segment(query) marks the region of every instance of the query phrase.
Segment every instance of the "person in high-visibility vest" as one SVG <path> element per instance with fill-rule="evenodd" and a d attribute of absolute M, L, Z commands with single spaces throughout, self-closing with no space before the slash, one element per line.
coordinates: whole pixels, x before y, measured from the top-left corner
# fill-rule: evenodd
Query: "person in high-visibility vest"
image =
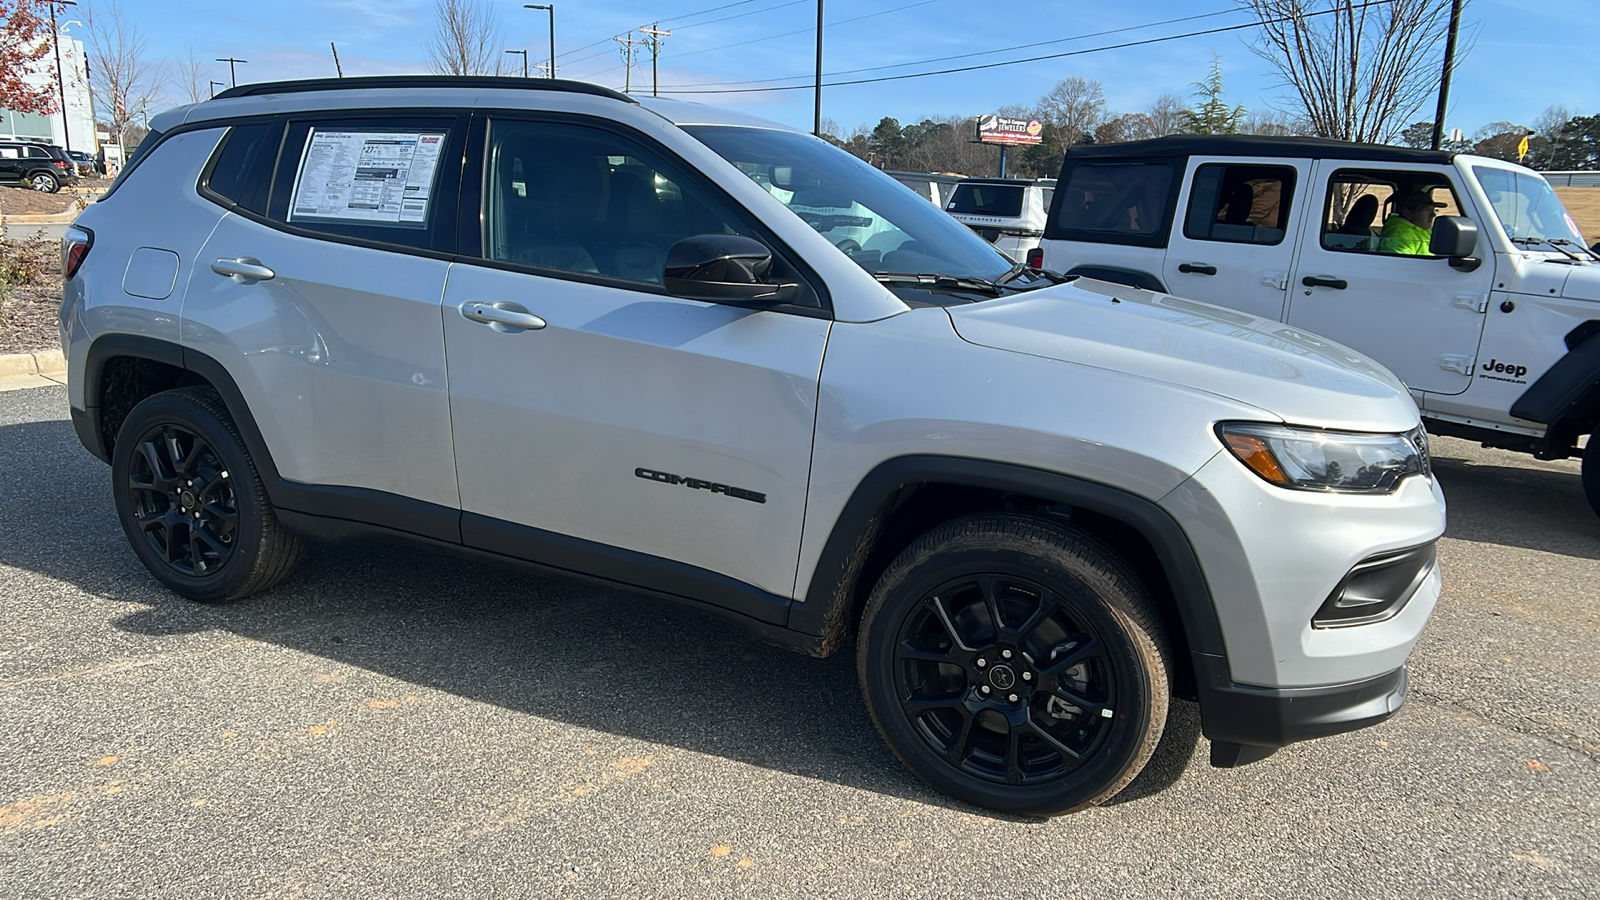
<path fill-rule="evenodd" d="M 1379 252 L 1406 255 L 1428 255 L 1432 224 L 1438 209 L 1446 205 L 1435 201 L 1428 191 L 1415 190 L 1403 193 L 1395 201 L 1393 211 L 1385 222 L 1379 242 Z"/>

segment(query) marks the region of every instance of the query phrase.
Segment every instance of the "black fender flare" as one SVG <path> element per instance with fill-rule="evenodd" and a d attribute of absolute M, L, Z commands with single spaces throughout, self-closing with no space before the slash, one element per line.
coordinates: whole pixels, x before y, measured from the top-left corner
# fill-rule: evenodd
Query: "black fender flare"
<path fill-rule="evenodd" d="M 1510 410 L 1512 416 L 1550 426 L 1554 430 L 1560 425 L 1571 423 L 1569 430 L 1574 436 L 1589 430 L 1600 417 L 1600 334 L 1593 334 L 1580 343 L 1559 359 L 1516 400 Z"/>
<path fill-rule="evenodd" d="M 1070 276 L 1079 276 L 1162 293 L 1168 292 L 1158 277 L 1148 272 L 1120 267 L 1097 265 L 1079 265 L 1063 274 Z"/>
<path fill-rule="evenodd" d="M 837 519 L 815 567 L 803 602 L 791 608 L 788 628 L 820 636 L 828 646 L 846 623 L 862 564 L 902 487 L 925 482 L 988 489 L 1031 496 L 1088 510 L 1117 519 L 1140 533 L 1155 551 L 1171 589 L 1191 654 L 1215 657 L 1226 667 L 1226 651 L 1212 596 L 1197 557 L 1183 529 L 1170 514 L 1150 500 L 1110 486 L 1044 470 L 998 462 L 950 456 L 910 455 L 883 461 L 859 482 Z"/>

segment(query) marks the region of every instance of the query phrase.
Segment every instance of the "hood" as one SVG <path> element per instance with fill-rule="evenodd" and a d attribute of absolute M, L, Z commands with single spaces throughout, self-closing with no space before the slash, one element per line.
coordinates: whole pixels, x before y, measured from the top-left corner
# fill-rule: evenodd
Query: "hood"
<path fill-rule="evenodd" d="M 1404 431 L 1417 425 L 1418 409 L 1404 385 L 1378 363 L 1347 347 L 1285 325 L 1187 299 L 1080 278 L 1072 283 L 948 309 L 958 334 L 970 343 L 1162 381 L 1252 405 L 1289 423 L 1361 431 Z"/>
<path fill-rule="evenodd" d="M 1600 264 L 1591 264 L 1568 266 L 1568 274 L 1562 287 L 1561 294 L 1564 298 L 1600 302 Z"/>

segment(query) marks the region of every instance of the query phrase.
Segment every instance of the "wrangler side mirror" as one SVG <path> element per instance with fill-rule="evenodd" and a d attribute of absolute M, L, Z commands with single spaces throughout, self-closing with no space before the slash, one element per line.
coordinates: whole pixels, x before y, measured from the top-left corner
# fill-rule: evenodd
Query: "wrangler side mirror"
<path fill-rule="evenodd" d="M 1478 242 L 1479 230 L 1470 218 L 1459 216 L 1442 216 L 1434 219 L 1429 244 L 1429 251 L 1431 255 L 1448 257 L 1450 266 L 1466 272 L 1474 271 L 1482 262 L 1472 256 Z"/>

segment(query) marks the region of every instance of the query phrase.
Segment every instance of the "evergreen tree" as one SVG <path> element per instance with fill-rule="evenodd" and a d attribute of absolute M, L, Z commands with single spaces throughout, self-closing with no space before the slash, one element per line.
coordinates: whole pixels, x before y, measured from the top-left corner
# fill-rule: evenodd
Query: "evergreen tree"
<path fill-rule="evenodd" d="M 1239 105 L 1230 107 L 1223 99 L 1223 79 L 1219 59 L 1215 54 L 1206 78 L 1193 84 L 1198 90 L 1192 95 L 1202 101 L 1198 106 L 1185 111 L 1185 132 L 1193 134 L 1233 134 L 1239 132 L 1239 125 L 1246 112 L 1245 106 Z"/>

